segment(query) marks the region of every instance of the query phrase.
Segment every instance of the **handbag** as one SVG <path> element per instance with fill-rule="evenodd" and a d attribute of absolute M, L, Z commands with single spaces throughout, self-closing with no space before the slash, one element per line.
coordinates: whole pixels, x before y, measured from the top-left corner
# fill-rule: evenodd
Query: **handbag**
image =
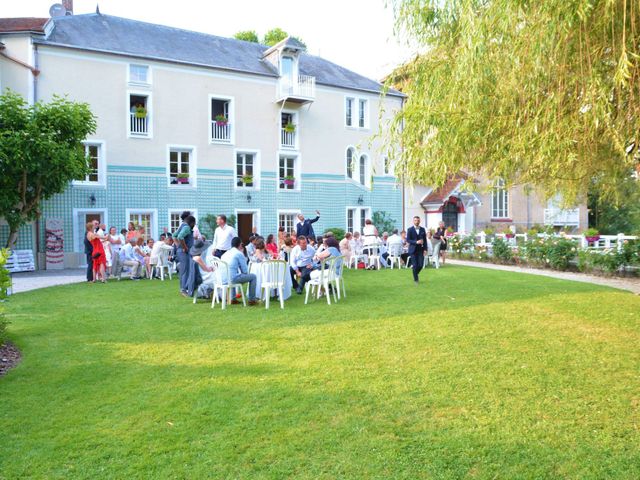
<path fill-rule="evenodd" d="M 102 255 L 101 252 L 98 252 L 92 255 L 93 260 L 94 259 L 97 259 Z"/>

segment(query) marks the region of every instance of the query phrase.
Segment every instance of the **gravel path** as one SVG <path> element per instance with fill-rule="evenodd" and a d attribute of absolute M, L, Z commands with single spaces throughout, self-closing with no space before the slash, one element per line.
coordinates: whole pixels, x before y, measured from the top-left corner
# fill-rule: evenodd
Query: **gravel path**
<path fill-rule="evenodd" d="M 640 296 L 640 278 L 603 277 L 599 276 L 580 273 L 566 272 L 502 265 L 498 265 L 486 263 L 449 259 L 445 262 L 457 265 L 506 271 L 531 274 L 544 276 L 566 280 L 596 284 L 630 291 Z"/>
<path fill-rule="evenodd" d="M 12 293 L 19 293 L 46 287 L 75 283 L 86 281 L 86 269 L 47 270 L 42 270 L 31 272 L 16 273 L 12 275 Z"/>

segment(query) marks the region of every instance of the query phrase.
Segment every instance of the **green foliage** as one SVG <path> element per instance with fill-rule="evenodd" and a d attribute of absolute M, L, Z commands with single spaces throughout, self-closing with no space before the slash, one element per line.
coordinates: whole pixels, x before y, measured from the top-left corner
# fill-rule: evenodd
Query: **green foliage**
<path fill-rule="evenodd" d="M 324 299 L 304 305 L 304 296 L 292 295 L 283 310 L 232 306 L 223 311 L 203 301 L 194 305 L 178 294 L 177 282 L 114 282 L 91 290 L 85 285 L 68 285 L 22 293 L 11 298 L 12 337 L 25 353 L 25 361 L 0 380 L 0 422 L 5 441 L 0 442 L 1 476 L 7 479 L 142 479 L 146 478 L 331 479 L 640 479 L 637 403 L 639 297 L 609 288 L 536 276 L 448 265 L 423 272 L 424 283 L 413 287 L 410 270 L 344 271 L 348 296 L 329 308 Z"/>
<path fill-rule="evenodd" d="M 599 231 L 595 228 L 589 228 L 584 231 L 584 236 L 587 237 L 594 237 L 598 235 L 599 235 Z"/>
<path fill-rule="evenodd" d="M 235 214 L 231 214 L 227 216 L 227 224 L 235 228 L 237 220 L 237 218 Z"/>
<path fill-rule="evenodd" d="M 290 35 L 285 31 L 277 27 L 270 30 L 265 34 L 262 42 L 264 45 L 271 46 L 276 45 L 276 44 L 290 36 L 292 38 L 298 41 L 306 47 L 306 44 L 300 38 Z"/>
<path fill-rule="evenodd" d="M 619 233 L 624 233 L 628 235 L 634 235 L 640 233 L 640 181 L 628 176 L 614 183 L 617 197 L 612 199 L 605 196 L 601 196 L 597 189 L 589 195 L 590 224 L 596 227 L 602 234 L 609 235 L 615 235 Z"/>
<path fill-rule="evenodd" d="M 395 227 L 396 222 L 391 216 L 391 214 L 385 211 L 375 211 L 372 216 L 371 220 L 374 225 L 377 229 L 380 235 L 385 231 L 390 234 Z"/>
<path fill-rule="evenodd" d="M 550 243 L 547 255 L 549 266 L 554 269 L 559 270 L 566 270 L 569 266 L 571 261 L 575 259 L 577 251 L 577 247 L 575 242 L 571 240 L 563 238 L 557 238 L 550 242 Z"/>
<path fill-rule="evenodd" d="M 199 219 L 199 227 L 202 233 L 208 238 L 213 238 L 214 233 L 217 226 L 216 222 L 217 216 L 212 214 L 207 214 L 200 218 Z"/>
<path fill-rule="evenodd" d="M 323 234 L 324 235 L 328 232 L 332 232 L 335 238 L 339 241 L 343 239 L 346 233 L 344 229 L 335 227 L 336 228 L 332 227 L 330 228 L 326 228 Z"/>
<path fill-rule="evenodd" d="M 0 214 L 9 224 L 10 231 L 7 246 L 11 247 L 16 240 L 19 227 L 39 217 L 41 203 L 55 194 L 63 192 L 71 180 L 83 178 L 89 172 L 90 164 L 82 143 L 96 128 L 96 121 L 87 103 L 76 103 L 57 96 L 49 103 L 40 102 L 29 106 L 20 95 L 8 90 L 0 98 L 0 192 Z"/>
<path fill-rule="evenodd" d="M 5 266 L 11 251 L 7 249 L 2 249 L 0 252 L 0 345 L 1 347 L 6 340 L 6 330 L 9 323 L 5 318 L 3 306 L 2 302 L 6 299 L 8 289 L 11 285 L 11 279 L 8 271 Z"/>
<path fill-rule="evenodd" d="M 614 187 L 610 179 L 628 176 L 640 160 L 640 63 L 640 2 L 630 0 L 587 1 L 583 0 L 555 0 L 533 1 L 511 0 L 392 0 L 398 29 L 426 52 L 391 75 L 388 84 L 402 89 L 408 96 L 404 107 L 389 124 L 382 122 L 379 134 L 386 139 L 388 150 L 411 182 L 440 187 L 454 174 L 462 170 L 489 179 L 504 178 L 508 186 L 516 183 L 533 185 L 550 197 L 561 191 L 565 203 L 570 204 L 586 195 L 594 178 L 602 194 L 611 194 Z"/>
<path fill-rule="evenodd" d="M 240 31 L 236 33 L 235 33 L 233 37 L 238 40 L 241 40 L 254 43 L 259 43 L 259 39 L 257 33 L 253 30 L 248 30 L 244 31 Z"/>
<path fill-rule="evenodd" d="M 511 248 L 507 242 L 501 238 L 494 238 L 492 245 L 493 257 L 497 259 L 503 263 L 511 263 L 513 260 L 513 253 Z"/>

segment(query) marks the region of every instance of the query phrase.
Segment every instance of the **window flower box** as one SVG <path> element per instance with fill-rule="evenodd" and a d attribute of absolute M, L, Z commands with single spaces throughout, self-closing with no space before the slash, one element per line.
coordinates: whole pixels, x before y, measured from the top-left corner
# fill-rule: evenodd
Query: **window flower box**
<path fill-rule="evenodd" d="M 226 126 L 228 123 L 228 118 L 224 115 L 220 114 L 215 116 L 215 119 L 214 119 L 217 126 Z"/>
<path fill-rule="evenodd" d="M 294 186 L 295 182 L 295 177 L 290 176 L 286 176 L 283 180 L 283 184 L 289 186 Z"/>
<path fill-rule="evenodd" d="M 176 182 L 179 184 L 189 184 L 189 174 L 183 173 L 181 173 L 176 176 Z"/>
<path fill-rule="evenodd" d="M 296 129 L 296 125 L 292 123 L 287 123 L 284 128 L 284 130 L 288 133 L 295 133 Z"/>
<path fill-rule="evenodd" d="M 146 118 L 147 116 L 147 111 L 145 107 L 141 105 L 137 105 L 134 109 L 134 116 L 137 118 Z"/>

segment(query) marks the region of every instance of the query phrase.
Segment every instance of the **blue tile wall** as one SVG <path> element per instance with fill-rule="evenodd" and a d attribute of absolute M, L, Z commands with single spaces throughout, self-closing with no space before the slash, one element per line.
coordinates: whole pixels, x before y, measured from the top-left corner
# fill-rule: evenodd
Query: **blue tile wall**
<path fill-rule="evenodd" d="M 279 190 L 276 172 L 262 172 L 260 190 L 234 188 L 234 176 L 231 170 L 198 169 L 197 187 L 168 185 L 165 169 L 160 167 L 120 166 L 109 165 L 106 186 L 87 186 L 73 185 L 63 193 L 45 202 L 42 210 L 41 231 L 44 232 L 44 218 L 57 217 L 63 219 L 65 235 L 65 251 L 70 252 L 74 250 L 73 237 L 73 209 L 107 209 L 109 226 L 114 225 L 119 229 L 126 226 L 126 209 L 155 209 L 158 213 L 158 225 L 160 232 L 168 223 L 168 209 L 196 208 L 199 216 L 222 213 L 231 214 L 237 209 L 260 209 L 261 224 L 258 232 L 264 235 L 277 232 L 277 210 L 300 209 L 307 216 L 313 216 L 316 209 L 323 213 L 315 231 L 319 232 L 329 227 L 346 228 L 346 206 L 358 206 L 358 199 L 362 194 L 364 207 L 370 207 L 373 212 L 380 210 L 388 212 L 400 228 L 402 216 L 401 190 L 393 177 L 372 177 L 373 189 L 366 189 L 340 175 L 314 174 L 302 174 L 301 190 L 285 191 Z M 31 240 L 31 226 L 21 229 L 18 248 L 33 248 Z M 0 240 L 8 235 L 8 228 L 0 225 Z M 44 249 L 43 238 L 40 238 L 40 251 Z M 91 200 L 92 194 L 95 198 L 95 204 Z"/>

